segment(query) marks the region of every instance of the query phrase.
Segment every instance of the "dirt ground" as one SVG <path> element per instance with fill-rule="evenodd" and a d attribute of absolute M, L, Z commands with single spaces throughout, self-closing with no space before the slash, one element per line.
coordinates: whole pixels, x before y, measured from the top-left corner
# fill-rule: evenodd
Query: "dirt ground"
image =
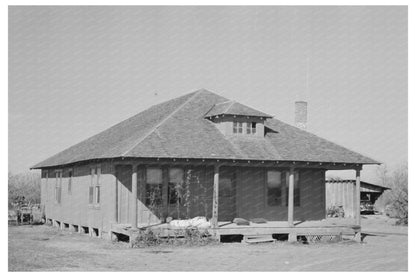
<path fill-rule="evenodd" d="M 348 243 L 316 244 L 310 245 L 281 242 L 275 244 L 249 245 L 234 243 L 195 247 L 154 247 L 143 249 L 129 249 L 126 243 L 117 243 L 106 240 L 58 230 L 52 227 L 40 225 L 36 226 L 9 226 L 9 263 L 9 271 L 408 271 L 408 244 L 407 227 L 393 226 L 394 221 L 383 216 L 363 216 L 363 233 L 369 234 L 364 238 L 364 243 Z"/>

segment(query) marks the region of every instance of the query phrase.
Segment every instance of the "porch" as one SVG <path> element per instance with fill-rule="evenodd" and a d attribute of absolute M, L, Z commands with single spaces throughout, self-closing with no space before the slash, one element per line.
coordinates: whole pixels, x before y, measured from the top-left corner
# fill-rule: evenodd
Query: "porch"
<path fill-rule="evenodd" d="M 360 239 L 359 193 L 361 164 L 318 163 L 304 162 L 274 162 L 234 161 L 230 162 L 217 160 L 216 161 L 166 160 L 157 159 L 156 161 L 124 161 L 126 185 L 121 185 L 128 189 L 126 195 L 134 197 L 117 200 L 117 215 L 112 226 L 110 234 L 122 234 L 130 238 L 145 228 L 150 228 L 163 237 L 175 236 L 186 229 L 170 226 L 166 221 L 167 217 L 172 217 L 171 196 L 169 185 L 175 183 L 175 178 L 171 179 L 170 169 L 187 168 L 192 168 L 197 174 L 196 178 L 184 178 L 198 180 L 198 184 L 190 184 L 190 188 L 206 186 L 199 191 L 190 191 L 190 195 L 198 197 L 194 198 L 207 204 L 199 214 L 196 206 L 189 206 L 194 214 L 185 218 L 203 215 L 210 220 L 209 232 L 219 240 L 221 236 L 232 235 L 246 236 L 284 234 L 288 236 L 290 241 L 295 241 L 297 237 L 307 234 L 323 235 L 328 234 L 354 235 L 356 240 Z M 354 219 L 325 219 L 325 178 L 324 171 L 332 169 L 354 169 L 356 173 L 354 196 L 351 200 L 354 207 Z M 148 188 L 156 187 L 159 194 L 160 205 L 155 211 L 147 204 Z M 238 225 L 231 222 L 235 217 L 247 218 L 267 218 L 267 223 L 250 223 L 250 225 Z M 148 174 L 148 170 L 159 170 L 158 178 Z M 268 171 L 273 171 L 276 176 L 268 175 Z M 115 195 L 122 196 L 121 191 L 116 191 Z M 123 211 L 126 211 L 127 217 L 121 216 Z M 178 211 L 177 219 L 181 218 Z M 204 197 L 200 198 L 202 191 Z"/>
<path fill-rule="evenodd" d="M 350 236 L 357 240 L 362 228 L 354 223 L 354 219 L 344 218 L 327 218 L 327 219 L 311 221 L 295 221 L 292 227 L 287 221 L 268 221 L 265 223 L 256 223 L 250 222 L 250 225 L 239 225 L 235 223 L 219 221 L 217 228 L 210 227 L 206 229 L 198 229 L 201 230 L 206 230 L 220 241 L 222 236 L 240 236 L 244 237 L 255 236 L 268 236 L 287 235 L 287 240 L 291 242 L 297 241 L 298 237 L 311 235 L 320 236 Z M 131 228 L 130 224 L 113 224 L 110 232 L 112 240 L 118 233 L 128 237 L 130 242 L 141 230 L 150 229 L 162 238 L 173 237 L 181 237 L 187 228 L 173 227 L 168 223 L 162 223 L 149 226 L 143 226 L 137 229 Z"/>

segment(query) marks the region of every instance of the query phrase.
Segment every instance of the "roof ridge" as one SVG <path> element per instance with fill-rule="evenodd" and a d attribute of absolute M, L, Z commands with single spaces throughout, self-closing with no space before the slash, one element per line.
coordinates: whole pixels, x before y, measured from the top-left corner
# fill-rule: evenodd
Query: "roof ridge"
<path fill-rule="evenodd" d="M 169 119 L 176 113 L 180 110 L 193 99 L 203 91 L 201 90 L 199 90 L 193 93 L 196 93 L 193 95 L 184 102 L 165 118 L 161 121 L 153 128 L 143 137 L 140 139 L 131 147 L 120 156 L 122 157 L 124 156 L 133 149 L 139 144 L 152 134 L 154 132 L 163 124 Z"/>
<path fill-rule="evenodd" d="M 229 111 L 229 110 L 235 103 L 237 101 L 232 100 L 230 104 L 227 109 L 222 113 L 225 114 Z"/>
<path fill-rule="evenodd" d="M 211 108 L 204 114 L 204 118 L 212 109 L 214 109 L 215 106 L 226 103 L 231 101 L 233 101 L 228 99 L 227 101 L 222 102 L 213 104 Z"/>

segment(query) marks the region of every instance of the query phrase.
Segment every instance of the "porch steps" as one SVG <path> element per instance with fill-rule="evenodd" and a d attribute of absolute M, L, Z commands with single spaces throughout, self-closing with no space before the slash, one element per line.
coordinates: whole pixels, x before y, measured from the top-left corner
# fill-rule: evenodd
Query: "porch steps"
<path fill-rule="evenodd" d="M 249 244 L 262 243 L 274 243 L 277 241 L 271 236 L 273 235 L 245 235 L 242 242 Z"/>

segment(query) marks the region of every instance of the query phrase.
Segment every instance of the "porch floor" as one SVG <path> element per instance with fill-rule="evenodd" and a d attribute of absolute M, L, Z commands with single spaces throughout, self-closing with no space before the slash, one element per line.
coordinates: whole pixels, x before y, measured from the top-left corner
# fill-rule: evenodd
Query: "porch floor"
<path fill-rule="evenodd" d="M 344 235 L 353 235 L 361 230 L 360 226 L 355 224 L 353 219 L 348 218 L 344 219 L 336 218 L 329 218 L 327 219 L 312 221 L 297 221 L 294 223 L 294 227 L 290 227 L 287 221 L 269 221 L 266 223 L 254 223 L 250 222 L 250 225 L 238 225 L 234 223 L 221 221 L 218 228 L 208 228 L 209 232 L 219 235 L 260 235 L 283 234 L 295 234 L 299 235 L 310 234 L 323 234 L 340 233 Z M 147 226 L 137 226 L 140 228 L 149 228 L 157 232 L 162 236 L 171 236 L 183 228 L 170 226 L 170 224 L 164 223 Z M 138 231 L 132 229 L 130 224 L 113 224 L 111 232 L 124 234 L 129 236 Z"/>

